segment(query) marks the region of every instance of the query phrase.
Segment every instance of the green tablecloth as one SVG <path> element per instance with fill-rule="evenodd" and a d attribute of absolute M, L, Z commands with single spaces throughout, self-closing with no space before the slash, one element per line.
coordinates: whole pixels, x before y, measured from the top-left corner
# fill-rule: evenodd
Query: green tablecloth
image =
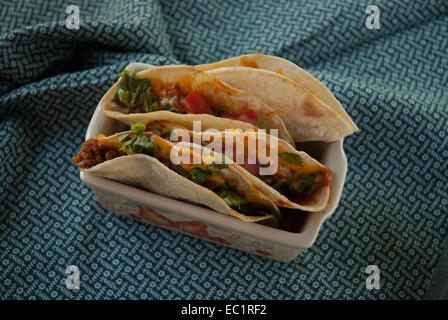
<path fill-rule="evenodd" d="M 311 298 L 423 298 L 435 270 L 448 228 L 448 110 L 448 5 L 446 1 L 374 1 L 380 10 L 380 30 L 371 30 L 365 27 L 367 1 L 131 1 L 0 1 L 0 298 L 140 298 L 145 299 L 190 298 L 306 299 Z M 102 209 L 87 186 L 79 181 L 79 173 L 70 158 L 82 143 L 88 122 L 99 100 L 124 66 L 133 61 L 155 64 L 179 63 L 196 64 L 210 62 L 251 52 L 259 52 L 284 57 L 298 64 L 324 82 L 341 102 L 360 128 L 359 132 L 344 140 L 350 167 L 339 208 L 324 225 L 315 244 L 290 263 L 280 263 L 123 218 Z M 68 290 L 65 285 L 67 265 L 77 265 L 81 273 L 81 290 Z M 376 264 L 380 269 L 380 290 L 367 290 L 365 267 Z M 76 4 L 80 10 L 80 30 L 65 28 L 66 6 Z"/>

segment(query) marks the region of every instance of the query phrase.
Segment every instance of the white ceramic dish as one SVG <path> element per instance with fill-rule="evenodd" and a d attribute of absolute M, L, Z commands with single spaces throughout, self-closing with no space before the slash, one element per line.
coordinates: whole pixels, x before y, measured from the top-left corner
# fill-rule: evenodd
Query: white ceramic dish
<path fill-rule="evenodd" d="M 345 179 L 347 167 L 347 162 L 343 147 L 343 140 L 330 143 L 311 142 L 298 145 L 298 149 L 305 151 L 325 165 L 332 169 L 334 174 L 331 189 L 331 197 L 330 202 L 324 212 L 308 213 L 297 212 L 301 216 L 293 233 L 271 227 L 273 221 L 267 221 L 263 224 L 245 223 L 236 218 L 223 214 L 192 204 L 159 195 L 100 177 L 81 172 L 80 177 L 83 182 L 91 187 L 98 201 L 107 210 L 131 218 L 224 245 L 280 261 L 290 261 L 297 257 L 300 251 L 311 246 L 316 239 L 323 222 L 330 217 L 336 208 L 339 201 Z M 86 139 L 96 136 L 101 133 L 108 135 L 120 131 L 127 130 L 125 126 L 112 119 L 105 117 L 98 105 L 91 119 L 86 135 Z M 132 68 L 132 64 L 127 68 Z"/>

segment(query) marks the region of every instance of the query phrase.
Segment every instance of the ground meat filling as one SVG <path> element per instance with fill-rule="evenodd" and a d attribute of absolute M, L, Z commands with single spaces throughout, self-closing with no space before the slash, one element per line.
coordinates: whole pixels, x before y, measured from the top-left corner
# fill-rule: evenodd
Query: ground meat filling
<path fill-rule="evenodd" d="M 77 155 L 72 158 L 79 168 L 84 169 L 92 167 L 107 160 L 110 160 L 117 157 L 125 155 L 122 151 L 110 148 L 106 148 L 101 146 L 96 138 L 91 138 L 84 142 L 80 150 Z"/>

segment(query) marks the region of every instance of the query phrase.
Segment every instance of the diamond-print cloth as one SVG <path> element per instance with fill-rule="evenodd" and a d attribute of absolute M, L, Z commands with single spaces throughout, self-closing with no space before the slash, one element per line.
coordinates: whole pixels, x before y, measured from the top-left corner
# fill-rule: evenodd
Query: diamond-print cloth
<path fill-rule="evenodd" d="M 179 298 L 197 299 L 210 298 L 288 299 L 331 298 L 422 298 L 429 284 L 447 235 L 448 219 L 448 110 L 448 3 L 443 1 L 373 1 L 380 9 L 380 30 L 370 30 L 365 27 L 366 9 L 371 1 L 182 1 L 55 1 L 0 1 L 0 298 L 129 298 L 156 299 Z M 280 263 L 116 216 L 100 207 L 89 188 L 80 182 L 77 168 L 69 160 L 82 143 L 86 128 L 96 104 L 124 66 L 133 61 L 157 64 L 180 63 L 195 64 L 211 62 L 250 52 L 261 52 L 284 57 L 302 66 L 329 86 L 361 129 L 345 141 L 349 165 L 347 180 L 339 208 L 324 225 L 315 244 L 290 263 Z M 65 27 L 66 7 L 72 3 L 80 7 L 80 30 L 70 30 Z M 70 265 L 77 265 L 81 272 L 81 290 L 67 290 L 65 269 Z M 366 267 L 373 264 L 380 268 L 381 290 L 366 290 Z"/>

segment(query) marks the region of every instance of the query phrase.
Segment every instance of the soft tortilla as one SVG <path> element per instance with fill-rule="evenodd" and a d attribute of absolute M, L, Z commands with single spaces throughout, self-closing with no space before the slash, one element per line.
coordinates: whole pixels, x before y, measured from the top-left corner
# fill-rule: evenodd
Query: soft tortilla
<path fill-rule="evenodd" d="M 220 79 L 220 80 L 240 89 L 248 92 L 259 97 L 278 113 L 286 125 L 294 141 L 336 141 L 354 132 L 353 126 L 341 114 L 318 99 L 308 91 L 295 82 L 277 73 L 261 69 L 257 69 L 244 67 L 227 67 L 210 70 L 206 72 Z"/>
<path fill-rule="evenodd" d="M 288 78 L 295 82 L 304 88 L 343 117 L 347 121 L 354 132 L 358 130 L 357 126 L 346 112 L 339 101 L 334 96 L 329 89 L 323 83 L 306 71 L 290 61 L 279 57 L 262 54 L 249 54 L 231 58 L 214 63 L 200 65 L 196 67 L 202 70 L 208 70 L 226 67 L 247 67 L 266 70 L 275 72 Z"/>
<path fill-rule="evenodd" d="M 287 141 L 293 142 L 292 138 L 278 114 L 272 109 L 261 99 L 256 96 L 233 87 L 220 81 L 214 77 L 191 66 L 179 65 L 175 66 L 164 66 L 151 68 L 138 72 L 136 78 L 147 78 L 156 83 L 179 83 L 182 90 L 186 92 L 196 90 L 208 101 L 217 105 L 227 106 L 235 110 L 243 110 L 250 108 L 256 111 L 258 115 L 258 119 L 255 125 L 241 121 L 217 117 L 212 115 L 204 114 L 180 114 L 168 111 L 158 111 L 147 113 L 127 114 L 126 109 L 121 106 L 112 100 L 118 85 L 118 82 L 111 87 L 100 102 L 103 111 L 106 116 L 113 118 L 130 125 L 138 121 L 145 123 L 160 120 L 166 120 L 176 122 L 190 129 L 193 129 L 193 120 L 201 120 L 202 130 L 213 128 L 220 130 L 224 130 L 228 128 L 238 128 L 245 129 L 258 127 L 264 129 L 278 129 L 278 136 Z"/>
<path fill-rule="evenodd" d="M 135 154 L 133 155 L 118 157 L 104 162 L 87 169 L 82 169 L 84 172 L 104 177 L 127 184 L 139 187 L 170 197 L 189 201 L 207 206 L 219 212 L 234 216 L 246 222 L 255 222 L 265 220 L 272 216 L 247 216 L 234 210 L 221 198 L 214 192 L 191 181 L 172 170 L 167 167 L 155 158 L 144 154 Z M 258 197 L 264 204 L 273 208 L 276 213 L 278 213 L 278 208 L 270 199 L 260 192 L 241 174 L 240 169 L 236 164 L 231 163 L 228 168 L 224 169 L 226 175 L 236 180 L 241 187 L 252 197 Z M 107 139 L 113 141 L 117 140 L 118 136 L 128 132 L 122 132 L 106 138 Z"/>
<path fill-rule="evenodd" d="M 238 166 L 239 172 L 259 190 L 270 198 L 277 206 L 288 208 L 299 209 L 304 211 L 315 212 L 323 210 L 327 206 L 330 195 L 330 185 L 322 189 L 321 192 L 314 197 L 312 202 L 305 205 L 298 204 L 293 202 L 273 188 L 240 166 Z M 323 165 L 303 151 L 298 151 L 285 141 L 261 132 L 253 133 L 255 132 L 245 132 L 238 130 L 234 130 L 234 144 L 236 144 L 236 139 L 243 141 L 246 139 L 253 139 L 262 140 L 261 145 L 268 145 L 271 143 L 277 143 L 278 147 L 285 152 L 293 153 L 299 155 L 302 159 L 304 163 L 307 163 L 321 167 L 325 167 Z M 215 133 L 207 132 L 195 133 L 191 131 L 190 136 L 196 136 L 200 142 L 201 137 L 206 141 L 210 141 L 209 137 L 213 137 Z M 258 152 L 255 150 L 248 150 L 248 152 Z M 172 128 L 176 127 L 173 123 Z"/>

